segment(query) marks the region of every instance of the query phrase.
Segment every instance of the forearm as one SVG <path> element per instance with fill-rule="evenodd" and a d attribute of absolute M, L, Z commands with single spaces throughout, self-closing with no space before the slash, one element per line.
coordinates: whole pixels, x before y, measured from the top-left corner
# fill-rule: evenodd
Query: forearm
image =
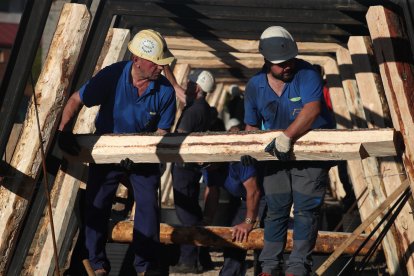
<path fill-rule="evenodd" d="M 246 189 L 247 193 L 246 194 L 246 218 L 250 218 L 254 220 L 255 220 L 258 214 L 259 205 L 261 194 L 260 190 L 257 185 L 257 182 L 256 177 L 252 177 L 245 181 L 244 185 Z"/>
<path fill-rule="evenodd" d="M 169 65 L 165 65 L 164 68 L 164 72 L 165 76 L 170 82 L 174 88 L 176 95 L 177 99 L 182 103 L 185 105 L 186 103 L 186 97 L 184 89 L 179 85 Z"/>
<path fill-rule="evenodd" d="M 68 100 L 64 108 L 62 115 L 60 124 L 58 128 L 59 130 L 63 131 L 67 131 L 69 130 L 70 124 L 74 117 L 77 115 L 83 104 L 80 98 L 79 92 L 78 91 L 74 93 L 73 93 L 71 97 Z"/>
<path fill-rule="evenodd" d="M 284 132 L 287 136 L 294 139 L 301 136 L 302 135 L 307 131 L 311 129 L 313 123 L 319 115 L 321 110 L 320 102 L 312 102 L 307 104 L 306 104 L 296 118 L 289 126 Z"/>

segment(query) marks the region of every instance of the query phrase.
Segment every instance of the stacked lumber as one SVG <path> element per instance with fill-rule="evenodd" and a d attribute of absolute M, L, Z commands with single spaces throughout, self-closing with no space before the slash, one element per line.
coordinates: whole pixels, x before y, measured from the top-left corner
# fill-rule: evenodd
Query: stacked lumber
<path fill-rule="evenodd" d="M 4 275 L 12 257 L 17 243 L 17 239 L 35 188 L 41 169 L 41 144 L 46 151 L 50 146 L 63 104 L 68 93 L 67 89 L 74 72 L 85 34 L 89 27 L 90 16 L 86 6 L 77 4 L 65 4 L 42 71 L 35 88 L 16 148 L 9 164 L 13 171 L 10 173 L 14 176 L 4 180 L 0 189 L 0 274 Z M 43 141 L 39 141 L 38 123 L 40 128 Z M 37 119 L 35 107 L 38 111 L 39 117 Z M 36 97 L 37 107 L 33 98 Z"/>

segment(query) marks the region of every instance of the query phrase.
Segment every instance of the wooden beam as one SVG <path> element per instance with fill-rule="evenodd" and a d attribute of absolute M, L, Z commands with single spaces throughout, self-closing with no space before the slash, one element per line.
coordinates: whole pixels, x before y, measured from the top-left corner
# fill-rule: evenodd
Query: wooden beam
<path fill-rule="evenodd" d="M 264 61 L 263 56 L 259 54 L 239 53 L 234 52 L 228 53 L 222 53 L 202 51 L 196 51 L 174 50 L 173 53 L 177 59 L 177 64 L 188 64 L 194 68 L 215 68 L 219 69 L 226 68 L 231 70 L 245 68 L 258 70 L 263 67 Z M 329 56 L 313 55 L 300 55 L 296 57 L 305 60 L 311 63 L 324 64 L 327 60 Z M 247 76 L 251 78 L 251 75 Z"/>
<path fill-rule="evenodd" d="M 249 235 L 248 241 L 242 243 L 233 241 L 231 237 L 232 227 L 214 227 L 216 226 L 196 227 L 173 226 L 168 224 L 160 223 L 160 242 L 167 244 L 191 244 L 199 246 L 204 246 L 220 248 L 225 247 L 236 247 L 248 250 L 251 249 L 263 249 L 263 237 L 264 233 L 263 228 L 254 229 Z M 314 253 L 331 253 L 343 243 L 350 235 L 350 233 L 319 231 Z M 127 243 L 132 243 L 133 221 L 123 221 L 117 223 L 111 230 L 110 240 L 114 242 Z M 365 239 L 366 235 L 361 235 L 346 249 L 346 253 L 350 254 L 354 253 L 359 246 Z M 292 250 L 293 241 L 292 238 L 292 230 L 288 230 L 287 244 L 285 250 L 289 252 Z M 362 255 L 366 254 L 367 250 L 373 243 L 375 239 L 371 238 L 363 248 L 360 253 Z"/>
<path fill-rule="evenodd" d="M 412 97 L 412 87 L 414 87 L 414 76 L 411 62 L 412 58 L 408 41 L 402 31 L 404 28 L 400 23 L 400 18 L 389 10 L 377 6 L 370 8 L 367 15 L 367 19 L 375 51 L 377 61 L 380 67 L 380 73 L 383 80 L 384 87 L 388 103 L 390 107 L 393 124 L 397 131 L 401 131 L 405 145 L 405 150 L 403 154 L 404 165 L 410 180 L 414 180 L 414 101 Z"/>
<path fill-rule="evenodd" d="M 209 39 L 201 40 L 191 37 L 165 36 L 168 47 L 173 50 L 207 51 L 212 52 L 229 52 L 252 53 L 259 53 L 258 48 L 259 44 L 259 40 L 237 39 Z M 335 53 L 341 45 L 337 43 L 300 42 L 297 42 L 298 48 L 300 54 L 317 53 Z"/>
<path fill-rule="evenodd" d="M 70 160 L 77 161 L 103 163 L 118 163 L 126 156 L 136 162 L 148 162 L 152 163 L 165 162 L 212 162 L 235 161 L 239 160 L 241 155 L 248 154 L 259 160 L 275 160 L 274 156 L 264 152 L 265 146 L 275 137 L 280 134 L 280 130 L 270 131 L 242 132 L 236 133 L 194 133 L 188 134 L 180 133 L 168 134 L 164 136 L 131 134 L 119 135 L 78 135 L 77 140 L 82 148 L 81 155 L 74 157 L 66 156 Z M 396 155 L 394 144 L 394 130 L 390 129 L 364 130 L 312 130 L 301 137 L 294 143 L 293 152 L 294 160 L 344 160 L 365 158 L 371 156 L 392 156 Z"/>
<path fill-rule="evenodd" d="M 6 179 L 2 184 L 0 190 L 0 253 L 1 258 L 0 267 L 0 274 L 4 275 L 15 248 L 19 234 L 41 170 L 41 160 L 40 143 L 47 150 L 51 144 L 55 127 L 65 99 L 65 94 L 67 90 L 75 68 L 85 34 L 88 28 L 90 17 L 89 13 L 85 5 L 73 4 L 65 4 L 42 71 L 36 84 L 35 91 L 39 116 L 37 120 L 33 98 L 30 103 L 19 140 L 10 165 L 15 171 L 11 172 L 16 176 Z M 38 141 L 39 134 L 37 125 L 39 121 L 43 141 Z"/>
<path fill-rule="evenodd" d="M 354 127 L 365 128 L 367 127 L 365 116 L 358 89 L 355 78 L 355 75 L 352 66 L 352 62 L 349 50 L 343 47 L 339 47 L 336 54 L 339 72 L 341 77 L 342 83 L 347 104 L 351 117 Z"/>
<path fill-rule="evenodd" d="M 368 93 L 376 95 L 375 90 L 367 91 L 365 86 L 363 87 L 364 82 L 357 82 L 354 72 L 353 61 L 350 54 L 354 49 L 350 43 L 350 49 L 339 49 L 337 53 L 338 61 L 341 60 L 341 66 L 343 73 L 343 84 L 347 93 L 348 105 L 354 113 L 353 120 L 355 126 L 362 128 L 366 128 L 368 124 L 365 115 L 364 105 L 372 104 L 369 102 L 365 102 L 366 98 L 362 99 L 363 98 L 359 95 Z M 365 212 L 361 211 L 361 219 L 365 220 L 370 213 L 377 209 L 381 202 L 384 202 L 387 196 L 385 193 L 383 178 L 381 176 L 381 170 L 378 161 L 375 157 L 365 158 L 361 163 L 364 175 L 364 188 L 367 189 L 367 197 L 366 204 L 362 207 L 366 209 Z M 398 252 L 398 246 L 399 240 L 397 236 L 393 235 L 394 231 L 389 231 L 382 241 L 388 269 L 392 272 L 393 275 L 398 275 L 399 266 L 399 261 L 402 256 Z M 361 76 L 358 74 L 358 80 L 361 81 Z M 375 222 L 379 223 L 380 219 L 379 217 Z M 359 67 L 355 66 L 355 70 Z"/>
<path fill-rule="evenodd" d="M 375 52 L 376 59 L 379 65 L 380 72 L 394 127 L 401 133 L 405 146 L 402 158 L 405 169 L 411 184 L 411 189 L 414 189 L 414 121 L 414 101 L 412 95 L 412 87 L 414 87 L 414 74 L 412 66 L 412 55 L 406 33 L 402 18 L 381 6 L 376 6 L 370 8 L 366 16 Z M 414 252 L 410 245 L 409 256 L 410 260 L 407 264 L 408 275 L 414 274 L 414 266 L 410 263 L 414 262 Z M 407 223 L 402 224 L 404 230 L 408 230 Z M 407 237 L 400 237 L 405 239 L 407 243 Z M 403 254 L 407 257 L 407 251 Z"/>
<path fill-rule="evenodd" d="M 88 167 L 83 164 L 75 163 L 71 163 L 60 168 L 55 178 L 51 194 L 52 207 L 55 211 L 53 217 L 58 251 L 61 250 L 64 240 L 68 238 L 67 233 L 70 215 L 74 211 L 76 199 L 80 185 L 85 182 Z M 25 262 L 27 266 L 25 266 L 27 275 L 52 275 L 55 265 L 53 258 L 53 248 L 48 216 L 43 221 L 39 226 L 37 233 L 37 239 L 34 240 L 31 247 L 30 254 Z M 102 68 L 122 59 L 125 53 L 130 36 L 129 30 L 112 28 L 107 33 L 106 39 L 95 69 L 95 74 Z M 86 107 L 78 117 L 73 130 L 76 133 L 90 133 L 94 131 L 94 122 L 98 109 L 88 109 Z"/>

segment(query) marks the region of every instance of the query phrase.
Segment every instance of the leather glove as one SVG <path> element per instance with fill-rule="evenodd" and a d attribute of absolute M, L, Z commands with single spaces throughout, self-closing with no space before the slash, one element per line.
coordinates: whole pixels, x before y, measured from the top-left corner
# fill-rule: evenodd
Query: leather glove
<path fill-rule="evenodd" d="M 131 160 L 128 158 L 124 158 L 126 159 L 121 160 L 119 164 L 118 165 L 121 169 L 128 173 L 131 172 L 131 171 L 134 167 L 135 163 Z"/>
<path fill-rule="evenodd" d="M 240 161 L 243 166 L 251 166 L 256 164 L 257 160 L 251 156 L 249 155 L 243 155 L 242 157 L 241 155 Z"/>
<path fill-rule="evenodd" d="M 58 145 L 62 151 L 63 151 L 73 156 L 77 156 L 80 152 L 81 148 L 77 142 L 73 133 L 71 132 L 67 132 L 58 130 L 57 135 L 58 133 Z"/>
<path fill-rule="evenodd" d="M 275 138 L 266 146 L 265 151 L 275 156 L 281 161 L 287 161 L 291 159 L 291 138 L 288 137 L 282 132 L 279 136 Z"/>

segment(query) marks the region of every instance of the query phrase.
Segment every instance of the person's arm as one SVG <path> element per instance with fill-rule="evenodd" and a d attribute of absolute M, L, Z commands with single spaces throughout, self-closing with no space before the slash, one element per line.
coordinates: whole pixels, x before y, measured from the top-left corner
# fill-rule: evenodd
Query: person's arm
<path fill-rule="evenodd" d="M 296 118 L 289 126 L 284 132 L 286 136 L 293 139 L 299 137 L 307 131 L 310 130 L 313 123 L 319 115 L 321 111 L 321 101 L 313 101 L 305 104 L 303 108 Z"/>
<path fill-rule="evenodd" d="M 232 238 L 239 242 L 247 241 L 249 233 L 252 231 L 257 217 L 259 205 L 261 194 L 260 190 L 257 184 L 257 180 L 256 176 L 252 176 L 246 180 L 243 184 L 246 190 L 246 205 L 247 209 L 246 214 L 245 221 L 233 227 Z M 251 219 L 250 223 L 246 222 Z"/>
<path fill-rule="evenodd" d="M 181 103 L 185 105 L 186 103 L 186 98 L 185 91 L 178 83 L 169 65 L 165 65 L 164 68 L 164 72 L 165 76 L 170 82 L 174 88 L 176 95 L 176 96 Z"/>
<path fill-rule="evenodd" d="M 72 94 L 70 98 L 68 100 L 63 110 L 62 116 L 60 124 L 58 128 L 58 130 L 63 131 L 69 131 L 70 123 L 73 119 L 78 113 L 83 105 L 83 104 L 80 97 L 79 91 L 76 91 L 76 92 Z"/>

